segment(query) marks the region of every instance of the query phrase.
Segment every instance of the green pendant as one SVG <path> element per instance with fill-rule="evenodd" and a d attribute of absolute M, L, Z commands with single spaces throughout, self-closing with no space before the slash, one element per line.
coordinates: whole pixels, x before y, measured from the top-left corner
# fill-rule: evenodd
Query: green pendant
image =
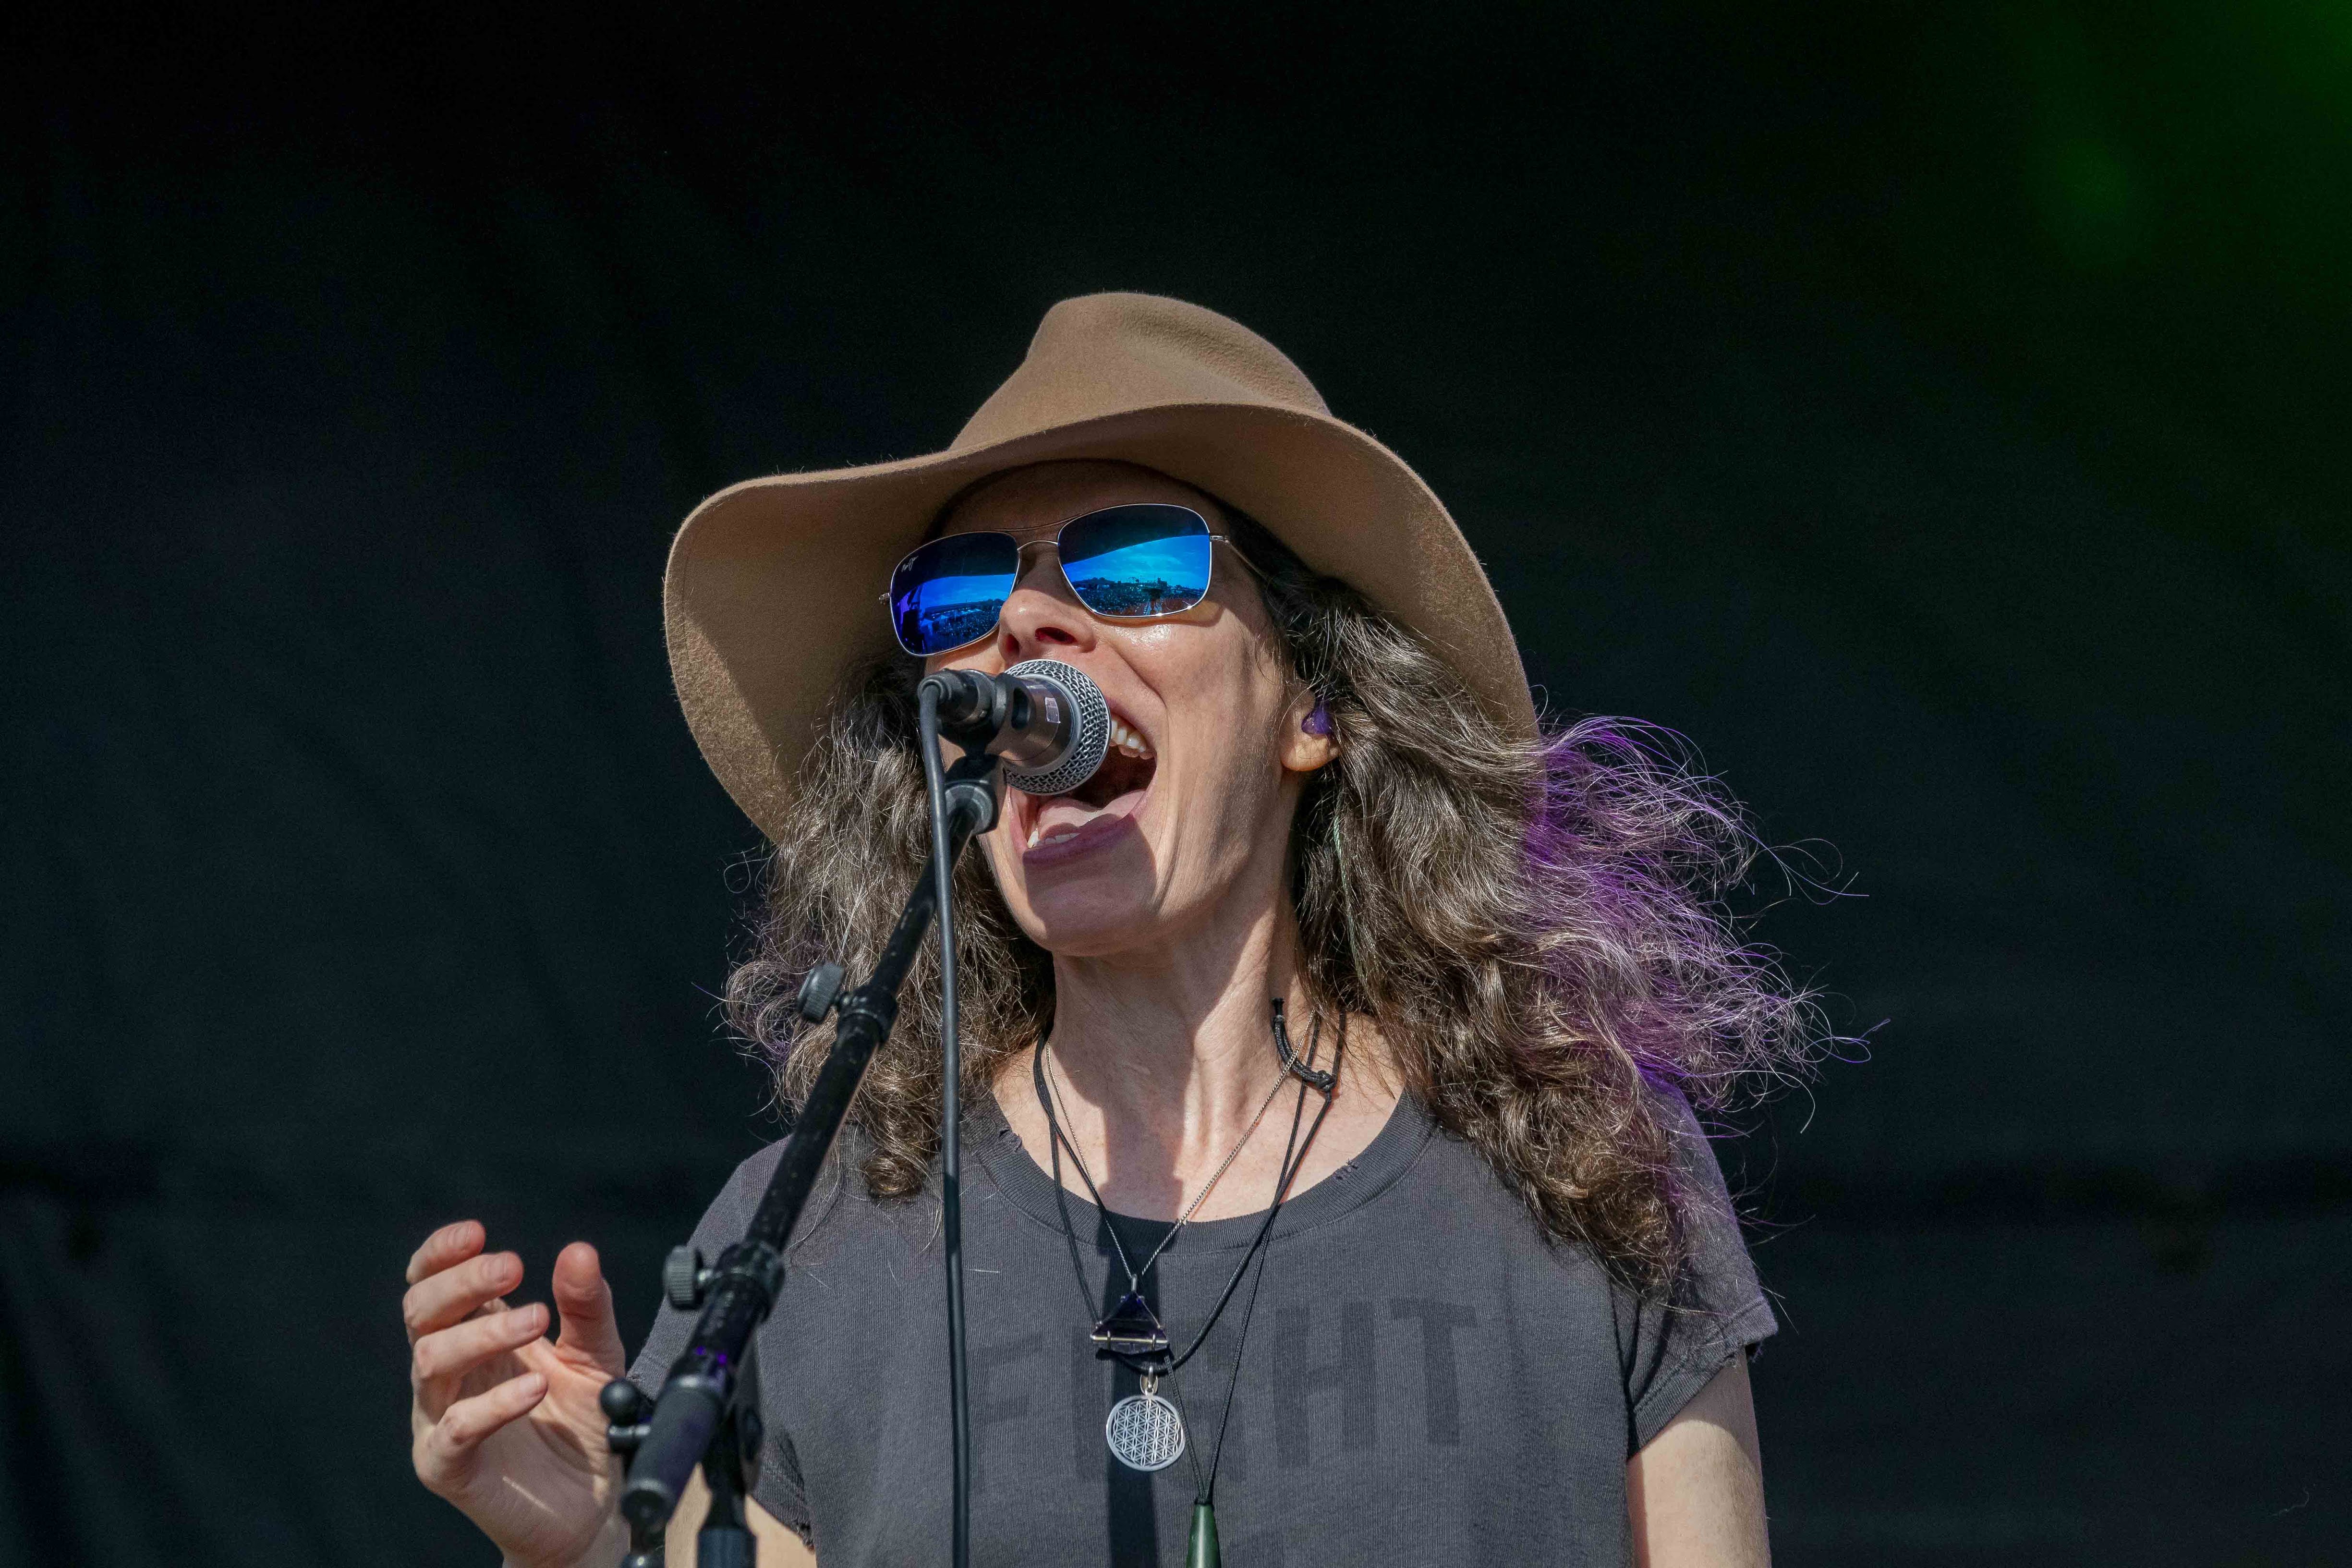
<path fill-rule="evenodd" d="M 1205 1501 L 1195 1503 L 1192 1517 L 1186 1568 L 1222 1568 L 1217 1528 L 1213 1505 Z"/>

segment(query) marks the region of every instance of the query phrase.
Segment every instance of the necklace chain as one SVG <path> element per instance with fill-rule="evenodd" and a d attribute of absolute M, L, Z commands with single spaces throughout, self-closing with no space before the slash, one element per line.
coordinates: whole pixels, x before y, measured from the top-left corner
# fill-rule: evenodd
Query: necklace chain
<path fill-rule="evenodd" d="M 1058 1123 L 1052 1132 L 1068 1145 L 1074 1163 L 1105 1218 L 1105 1224 L 1129 1279 L 1130 1290 L 1139 1290 L 1141 1279 L 1207 1198 L 1257 1130 L 1287 1078 L 1277 1078 L 1241 1137 L 1139 1268 L 1131 1262 L 1116 1226 L 1109 1222 L 1109 1212 L 1073 1139 L 1062 1136 Z M 1039 1053 L 1045 1070 L 1048 1091 L 1066 1120 L 1068 1116 L 1053 1064 L 1041 1043 Z"/>

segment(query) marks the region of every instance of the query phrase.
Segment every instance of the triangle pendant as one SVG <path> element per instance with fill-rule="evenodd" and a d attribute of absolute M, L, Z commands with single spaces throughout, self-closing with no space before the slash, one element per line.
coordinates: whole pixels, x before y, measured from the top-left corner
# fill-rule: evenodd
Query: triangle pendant
<path fill-rule="evenodd" d="M 1148 1302 L 1136 1291 L 1128 1292 L 1108 1315 L 1096 1324 L 1090 1336 L 1095 1345 L 1115 1355 L 1136 1357 L 1164 1356 L 1169 1349 L 1169 1336 Z"/>

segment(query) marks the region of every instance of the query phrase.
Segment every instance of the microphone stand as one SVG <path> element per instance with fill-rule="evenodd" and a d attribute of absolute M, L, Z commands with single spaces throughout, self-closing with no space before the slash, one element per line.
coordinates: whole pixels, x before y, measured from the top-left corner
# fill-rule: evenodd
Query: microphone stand
<path fill-rule="evenodd" d="M 835 1038 L 743 1238 L 725 1249 L 711 1267 L 691 1247 L 674 1250 L 665 1269 L 665 1295 L 680 1310 L 701 1309 L 695 1329 L 656 1399 L 650 1400 L 625 1377 L 608 1384 L 601 1395 L 610 1448 L 629 1465 L 619 1509 L 630 1529 L 630 1551 L 623 1568 L 663 1568 L 664 1532 L 698 1462 L 713 1494 L 711 1510 L 697 1542 L 699 1568 L 751 1568 L 755 1554 L 743 1508 L 756 1477 L 762 1436 L 752 1338 L 772 1310 L 785 1271 L 783 1254 L 872 1057 L 894 1026 L 899 992 L 938 910 L 938 888 L 971 837 L 993 828 L 1001 807 L 1003 783 L 999 758 L 974 750 L 949 769 L 944 781 L 947 835 L 908 898 L 898 921 L 866 982 L 842 995 L 840 965 L 822 963 L 805 977 L 799 994 L 802 1016 L 813 1024 L 835 1014 Z"/>

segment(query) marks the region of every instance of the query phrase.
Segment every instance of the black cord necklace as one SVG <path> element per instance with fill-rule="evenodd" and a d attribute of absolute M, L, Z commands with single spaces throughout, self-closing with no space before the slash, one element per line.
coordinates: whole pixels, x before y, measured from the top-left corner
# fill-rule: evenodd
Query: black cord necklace
<path fill-rule="evenodd" d="M 1286 1076 L 1299 1079 L 1301 1087 L 1271 1205 L 1243 1258 L 1223 1287 L 1200 1331 L 1181 1354 L 1170 1355 L 1164 1330 L 1140 1296 L 1140 1271 L 1129 1269 L 1130 1290 L 1111 1317 L 1097 1324 L 1092 1337 L 1101 1350 L 1139 1373 L 1141 1392 L 1116 1402 L 1106 1422 L 1106 1441 L 1115 1458 L 1132 1469 L 1153 1472 L 1189 1454 L 1197 1487 L 1188 1550 L 1188 1568 L 1216 1568 L 1220 1559 L 1213 1491 L 1256 1299 L 1263 1283 L 1268 1239 L 1289 1187 L 1333 1104 L 1345 1036 L 1335 1046 L 1333 1067 L 1327 1072 L 1314 1070 L 1319 1046 L 1320 1019 L 1313 1025 L 1304 1062 L 1293 1053 L 1283 1023 L 1283 1003 L 1272 1002 L 1273 1028 Z M 1223 1314 L 1254 1260 L 1258 1264 L 1236 1336 L 1234 1364 L 1206 1471 L 1187 1438 L 1181 1386 L 1175 1374 L 1198 1352 Z M 1077 1148 L 1062 1130 L 1045 1073 L 1042 1043 L 1033 1057 L 1033 1081 L 1049 1127 L 1055 1191 L 1082 1309 L 1093 1309 L 1061 1178 L 1060 1155 L 1066 1144 L 1126 1268 L 1126 1248 Z M 1300 1141 L 1307 1089 L 1319 1090 L 1324 1101 Z M 1201 1201 L 1198 1197 L 1146 1260 L 1146 1270 Z M 1178 1403 L 1159 1397 L 1157 1384 L 1168 1377 Z M 1117 1321 L 1133 1302 L 1142 1320 L 1129 1325 Z"/>
<path fill-rule="evenodd" d="M 1147 1360 L 1164 1356 L 1170 1345 L 1166 1331 L 1142 1292 L 1141 1279 L 1217 1185 L 1263 1121 L 1284 1081 L 1277 1078 L 1243 1134 L 1139 1266 L 1133 1262 L 1105 1207 L 1105 1224 L 1129 1287 L 1109 1314 L 1097 1323 L 1092 1337 L 1097 1347 L 1116 1354 Z M 1066 1142 L 1056 1116 L 1060 1099 L 1041 1045 L 1036 1050 L 1034 1076 L 1041 1081 L 1040 1097 L 1056 1142 Z M 1091 1178 L 1072 1142 L 1071 1154 L 1098 1206 L 1103 1207 Z"/>

